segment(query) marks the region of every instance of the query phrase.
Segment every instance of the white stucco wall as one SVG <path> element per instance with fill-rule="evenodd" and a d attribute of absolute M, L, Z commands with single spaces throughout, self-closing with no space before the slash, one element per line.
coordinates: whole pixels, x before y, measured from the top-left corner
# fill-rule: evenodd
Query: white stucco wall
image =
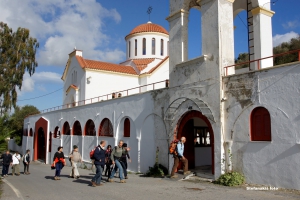
<path fill-rule="evenodd" d="M 104 95 L 111 94 L 114 92 L 122 91 L 126 89 L 134 88 L 139 86 L 138 80 L 138 76 L 124 74 L 112 73 L 103 72 L 88 70 L 86 70 L 86 77 L 91 77 L 90 82 L 86 84 L 85 94 L 86 98 L 87 99 L 88 99 Z M 135 90 L 131 90 L 130 89 L 129 94 L 134 94 L 140 92 L 138 91 L 140 90 L 136 89 Z M 99 98 L 96 98 L 91 101 L 93 102 L 97 102 Z M 100 98 L 100 100 L 102 99 L 106 100 L 107 96 Z M 128 94 L 126 93 L 128 92 L 122 92 L 123 96 Z M 109 99 L 111 99 L 111 95 L 109 95 Z M 90 101 L 85 102 L 90 104 Z"/>
<path fill-rule="evenodd" d="M 90 162 L 89 155 L 90 150 L 98 143 L 102 140 L 115 147 L 120 139 L 124 140 L 131 149 L 130 153 L 132 161 L 129 165 L 129 170 L 145 172 L 149 169 L 149 166 L 153 166 L 155 161 L 155 152 L 156 148 L 155 141 L 155 127 L 153 119 L 154 118 L 148 117 L 155 112 L 153 96 L 152 97 L 153 92 L 148 92 L 146 93 L 120 98 L 110 100 L 62 110 L 37 115 L 26 118 L 24 122 L 29 124 L 29 128 L 34 128 L 35 122 L 41 117 L 43 117 L 49 121 L 49 130 L 46 132 L 54 132 L 55 127 L 58 126 L 60 130 L 63 130 L 63 124 L 68 121 L 71 129 L 75 121 L 79 121 L 83 132 L 86 122 L 91 118 L 94 122 L 98 136 L 99 127 L 101 122 L 104 118 L 108 118 L 112 122 L 114 133 L 114 137 L 93 136 L 76 136 L 62 135 L 60 139 L 52 139 L 52 151 L 47 162 L 50 163 L 56 150 L 57 146 L 61 143 L 64 148 L 65 155 L 68 156 L 73 145 L 77 145 L 83 155 L 83 160 L 86 162 Z M 130 119 L 131 125 L 131 133 L 130 137 L 123 137 L 123 127 L 124 119 L 128 117 Z M 26 148 L 33 148 L 33 144 L 31 144 L 26 146 Z M 164 94 L 169 90 L 162 90 Z M 26 137 L 23 137 L 24 141 L 26 141 Z M 161 115 L 161 109 L 158 114 Z M 164 149 L 161 145 L 160 149 Z"/>
<path fill-rule="evenodd" d="M 300 63 L 296 63 L 285 66 L 281 66 L 244 74 L 232 76 L 224 78 L 224 84 L 226 87 L 226 93 L 227 101 L 224 103 L 226 111 L 225 117 L 226 121 L 226 132 L 227 140 L 232 140 L 233 168 L 245 174 L 247 183 L 253 183 L 264 184 L 278 187 L 300 189 L 300 178 L 297 167 L 292 166 L 300 166 L 300 149 L 299 145 L 300 137 L 299 133 L 300 125 L 300 92 L 299 88 L 300 82 Z M 269 111 L 271 119 L 271 141 L 264 142 L 262 141 L 250 141 L 250 115 L 253 109 L 261 105 Z"/>

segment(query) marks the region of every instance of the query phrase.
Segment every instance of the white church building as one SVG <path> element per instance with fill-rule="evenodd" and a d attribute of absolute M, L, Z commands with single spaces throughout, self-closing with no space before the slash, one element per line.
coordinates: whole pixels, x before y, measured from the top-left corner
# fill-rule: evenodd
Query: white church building
<path fill-rule="evenodd" d="M 50 164 L 57 147 L 62 145 L 66 156 L 71 151 L 73 144 L 78 146 L 85 162 L 90 163 L 89 151 L 103 139 L 113 146 L 121 139 L 129 145 L 132 160 L 128 169 L 137 172 L 146 172 L 155 162 L 156 150 L 158 154 L 159 163 L 171 169 L 173 160 L 168 153 L 168 144 L 175 138 L 186 137 L 185 153 L 191 170 L 208 169 L 211 176 L 216 179 L 226 170 L 235 170 L 244 174 L 248 183 L 262 184 L 286 188 L 300 189 L 300 175 L 297 168 L 300 164 L 300 61 L 273 67 L 273 54 L 271 18 L 274 14 L 266 0 L 180 0 L 174 1 L 170 0 L 169 25 L 169 33 L 161 26 L 148 22 L 133 29 L 126 37 L 126 61 L 117 64 L 85 59 L 84 52 L 75 49 L 69 56 L 62 78 L 64 82 L 63 106 L 49 109 L 37 115 L 27 117 L 24 122 L 23 150 L 32 148 L 33 160 L 43 159 L 45 163 Z M 250 64 L 247 68 L 237 69 L 234 61 L 234 33 L 233 20 L 242 9 L 248 11 Z M 191 8 L 197 8 L 201 14 L 202 46 L 202 55 L 192 60 L 188 60 L 188 17 Z"/>

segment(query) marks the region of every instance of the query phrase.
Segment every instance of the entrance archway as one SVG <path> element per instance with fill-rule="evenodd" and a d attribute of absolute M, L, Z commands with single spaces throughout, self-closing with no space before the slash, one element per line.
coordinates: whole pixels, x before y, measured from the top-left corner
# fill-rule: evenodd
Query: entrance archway
<path fill-rule="evenodd" d="M 187 140 L 185 144 L 184 152 L 185 156 L 188 160 L 189 164 L 189 168 L 192 169 L 200 167 L 211 167 L 211 173 L 214 174 L 214 135 L 212 127 L 210 121 L 202 113 L 198 111 L 193 110 L 184 114 L 178 122 L 177 125 L 177 130 L 175 130 L 177 133 L 177 138 L 179 139 L 184 136 Z"/>
<path fill-rule="evenodd" d="M 41 126 L 38 130 L 37 136 L 38 138 L 37 145 L 38 143 L 37 155 L 37 159 L 44 160 L 46 159 L 46 141 L 44 129 Z"/>
<path fill-rule="evenodd" d="M 46 164 L 46 155 L 47 139 L 48 125 L 48 121 L 43 118 L 40 118 L 35 124 L 34 144 L 34 153 L 33 160 L 37 160 L 40 159 L 45 161 Z"/>

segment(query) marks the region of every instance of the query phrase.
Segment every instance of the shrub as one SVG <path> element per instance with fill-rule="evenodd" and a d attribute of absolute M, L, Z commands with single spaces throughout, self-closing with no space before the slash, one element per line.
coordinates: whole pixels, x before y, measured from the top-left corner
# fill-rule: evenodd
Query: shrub
<path fill-rule="evenodd" d="M 237 186 L 243 184 L 245 181 L 245 177 L 241 174 L 237 172 L 228 172 L 224 174 L 219 177 L 215 182 L 217 184 L 218 184 L 226 186 Z"/>
<path fill-rule="evenodd" d="M 146 174 L 146 176 L 151 177 L 151 176 L 154 177 L 163 177 L 168 174 L 168 169 L 162 165 L 161 164 L 157 164 L 157 162 L 153 167 L 149 167 L 149 169 Z"/>

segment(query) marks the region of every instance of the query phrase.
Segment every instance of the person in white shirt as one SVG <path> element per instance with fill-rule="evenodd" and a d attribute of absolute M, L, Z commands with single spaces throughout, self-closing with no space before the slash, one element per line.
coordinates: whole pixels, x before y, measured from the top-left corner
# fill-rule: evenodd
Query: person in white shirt
<path fill-rule="evenodd" d="M 12 169 L 12 176 L 14 176 L 16 174 L 18 176 L 20 175 L 19 164 L 20 166 L 20 161 L 21 157 L 19 153 L 16 151 L 14 155 L 13 153 L 12 160 L 13 158 Z"/>

